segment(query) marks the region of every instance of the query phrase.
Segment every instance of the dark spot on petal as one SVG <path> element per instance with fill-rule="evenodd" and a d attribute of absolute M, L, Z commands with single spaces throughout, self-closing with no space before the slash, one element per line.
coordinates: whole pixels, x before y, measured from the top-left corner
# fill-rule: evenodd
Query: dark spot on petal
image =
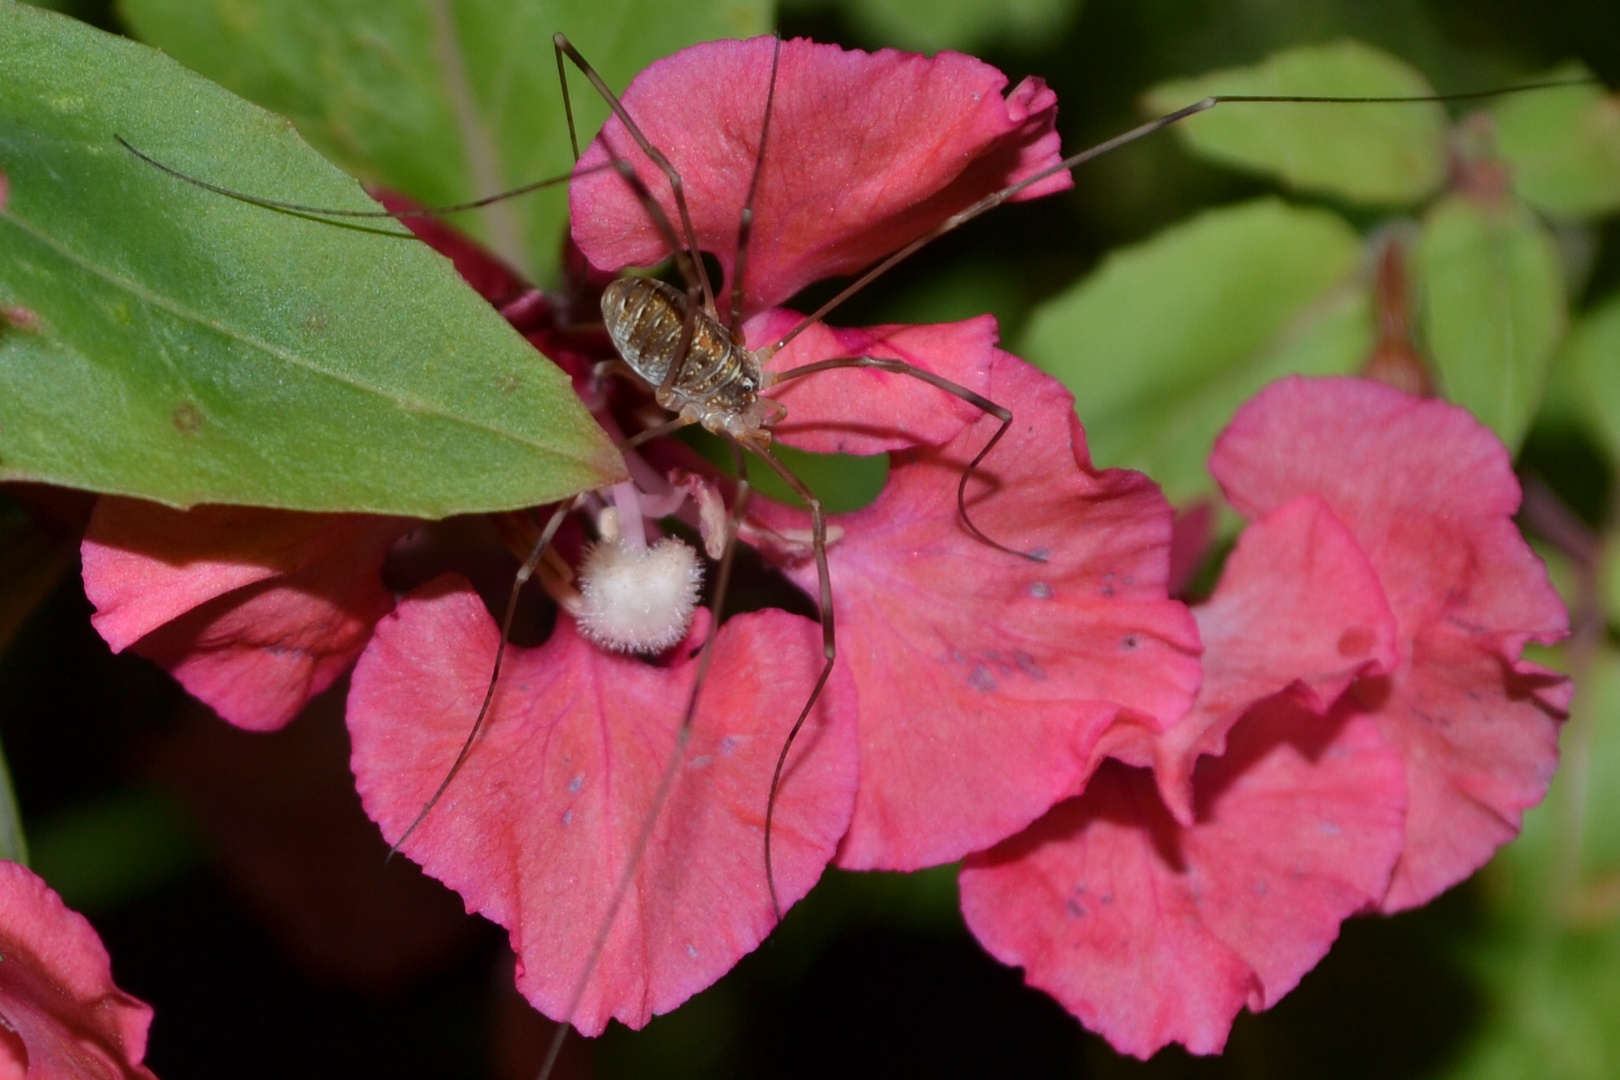
<path fill-rule="evenodd" d="M 1128 651 L 1133 651 L 1140 646 L 1140 641 L 1138 635 L 1134 634 L 1130 634 L 1125 636 L 1122 642 L 1122 647 Z"/>
<path fill-rule="evenodd" d="M 178 432 L 185 436 L 195 435 L 203 426 L 204 418 L 199 409 L 193 403 L 185 402 L 175 408 L 171 415 L 171 423 Z"/>
<path fill-rule="evenodd" d="M 561 823 L 566 826 L 571 824 L 573 817 L 573 813 L 572 808 L 564 812 L 561 818 Z"/>
<path fill-rule="evenodd" d="M 1053 598 L 1054 592 L 1050 585 L 1044 582 L 1034 582 L 1029 585 L 1028 590 L 1029 594 L 1032 598 L 1045 600 Z"/>
<path fill-rule="evenodd" d="M 729 756 L 734 753 L 737 745 L 737 739 L 730 735 L 723 737 L 719 744 L 719 750 L 722 756 Z"/>
<path fill-rule="evenodd" d="M 1340 635 L 1337 645 L 1338 654 L 1347 658 L 1358 658 L 1366 656 L 1371 650 L 1374 640 L 1374 635 L 1371 629 L 1363 626 L 1349 628 Z"/>
<path fill-rule="evenodd" d="M 969 678 L 969 683 L 972 688 L 981 692 L 988 692 L 996 689 L 996 684 L 988 669 L 982 664 L 977 664 L 974 668 Z"/>
<path fill-rule="evenodd" d="M 585 780 L 582 773 L 571 778 L 568 784 L 568 791 L 571 793 L 578 793 L 582 788 Z"/>
<path fill-rule="evenodd" d="M 1026 554 L 1031 560 L 1043 563 L 1048 562 L 1050 553 L 1048 548 L 1042 547 L 1031 548 Z"/>
<path fill-rule="evenodd" d="M 1116 589 L 1111 585 L 1106 585 L 1101 589 L 1101 594 L 1106 598 L 1113 598 L 1116 594 Z"/>
<path fill-rule="evenodd" d="M 1086 909 L 1079 903 L 1077 899 L 1071 898 L 1066 903 L 1067 910 L 1071 916 L 1077 918 L 1084 917 L 1086 913 Z"/>
<path fill-rule="evenodd" d="M 1393 694 L 1393 682 L 1388 676 L 1361 678 L 1352 683 L 1349 692 L 1352 701 L 1370 711 L 1376 711 L 1382 708 Z"/>
<path fill-rule="evenodd" d="M 1041 680 L 1046 678 L 1045 672 L 1038 664 L 1032 655 L 1026 652 L 1020 651 L 1014 653 L 1014 658 L 1019 670 L 1031 678 Z"/>

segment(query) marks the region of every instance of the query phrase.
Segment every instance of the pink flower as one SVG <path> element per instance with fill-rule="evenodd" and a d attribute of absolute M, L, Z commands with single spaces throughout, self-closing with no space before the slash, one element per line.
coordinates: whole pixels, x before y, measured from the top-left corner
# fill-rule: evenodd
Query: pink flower
<path fill-rule="evenodd" d="M 771 360 L 770 371 L 849 354 L 893 356 L 997 399 L 1017 421 L 969 490 L 976 519 L 1003 543 L 1044 552 L 1037 563 L 986 546 L 960 525 L 955 479 L 997 426 L 977 408 L 907 375 L 848 370 L 781 385 L 781 441 L 813 449 L 895 453 L 888 490 L 871 509 L 834 519 L 830 552 L 841 658 L 794 753 L 772 828 L 783 903 L 803 895 L 837 847 L 846 865 L 916 866 L 952 859 L 1021 828 L 1083 783 L 1095 742 L 1125 707 L 1138 723 L 1159 728 L 1184 711 L 1197 680 L 1196 635 L 1184 609 L 1164 599 L 1170 511 L 1144 477 L 1091 469 L 1068 395 L 1054 382 L 996 348 L 991 319 L 948 326 L 839 330 L 813 325 Z M 514 651 L 482 745 L 404 850 L 512 932 L 523 992 L 544 1012 L 565 1015 L 647 813 L 692 682 L 694 637 L 653 666 L 607 655 L 580 639 L 566 614 L 540 651 Z M 854 268 L 922 233 L 956 208 L 1057 160 L 1049 93 L 1030 83 L 1002 101 L 1000 74 L 962 56 L 929 60 L 784 42 L 744 312 L 750 344 L 767 345 L 801 318 L 766 306 L 818 277 Z M 818 627 L 802 617 L 770 611 L 731 619 L 721 630 L 690 745 L 681 771 L 571 1022 L 593 1033 L 612 1015 L 636 1026 L 715 979 L 774 925 L 759 849 L 771 765 L 821 663 Z M 362 796 L 390 839 L 402 835 L 458 750 L 487 679 L 494 629 L 465 587 L 444 580 L 412 595 L 382 627 L 356 674 L 349 715 Z M 686 179 L 700 245 L 730 268 L 760 115 L 731 116 L 754 87 L 762 100 L 772 42 L 703 45 L 657 64 L 625 91 L 625 106 Z M 618 174 L 598 171 L 574 183 L 575 239 L 596 266 L 658 260 L 668 248 Z M 817 581 L 804 512 L 756 499 L 743 532 L 806 589 Z M 840 213 L 804 213 L 805 175 L 835 194 Z M 915 134 L 925 129 L 947 141 L 916 157 Z M 649 445 L 648 466 L 678 451 Z"/>
<path fill-rule="evenodd" d="M 761 857 L 766 800 L 777 755 L 823 664 L 815 621 L 773 609 L 731 618 L 719 629 L 701 698 L 666 794 L 663 779 L 697 678 L 708 613 L 655 661 L 629 659 L 586 641 L 566 608 L 543 646 L 511 649 L 484 730 L 440 804 L 406 837 L 460 751 L 486 690 L 497 641 L 495 624 L 464 579 L 442 576 L 392 604 L 376 573 L 403 522 L 263 518 L 274 543 L 238 542 L 239 511 L 200 511 L 207 533 L 189 552 L 171 548 L 158 512 L 107 503 L 86 544 L 86 578 L 103 635 L 152 654 L 233 721 L 267 727 L 283 721 L 363 649 L 348 700 L 354 771 L 365 806 L 389 840 L 511 933 L 523 993 L 541 1009 L 594 1033 L 612 1016 L 637 1026 L 715 980 L 768 933 L 776 919 Z M 1160 732 L 1186 709 L 1198 680 L 1196 631 L 1184 608 L 1165 599 L 1170 510 L 1143 476 L 1091 468 L 1067 392 L 996 346 L 992 319 L 946 326 L 808 329 L 770 359 L 771 372 L 852 354 L 895 357 L 1010 407 L 1016 422 L 968 486 L 973 519 L 1001 543 L 1039 555 L 1035 562 L 983 544 L 961 525 L 956 480 L 999 423 L 970 404 L 903 373 L 827 372 L 773 388 L 790 412 L 775 433 L 797 447 L 894 454 L 889 488 L 872 508 L 835 519 L 830 551 L 840 658 L 790 756 L 772 824 L 775 887 L 784 906 L 803 896 L 836 853 L 844 865 L 910 867 L 950 860 L 1009 836 L 1082 787 L 1113 724 Z M 778 340 L 800 317 L 771 307 L 814 279 L 855 269 L 921 235 L 972 201 L 1057 163 L 1053 95 L 1034 80 L 1002 97 L 1005 77 L 967 56 L 924 58 L 785 42 L 747 272 L 746 335 L 755 348 Z M 687 181 L 700 247 L 735 266 L 738 214 L 751 178 L 773 42 L 765 39 L 700 46 L 656 64 L 625 92 L 625 105 Z M 438 236 L 464 273 L 565 366 L 605 426 L 638 431 L 646 396 L 601 386 L 591 370 L 602 343 L 549 317 L 555 308 L 458 240 Z M 628 455 L 639 488 L 587 496 L 590 511 L 616 510 L 616 529 L 643 540 L 638 515 L 679 514 L 713 540 L 730 487 L 677 444 L 652 442 Z M 616 172 L 582 174 L 572 192 L 577 243 L 591 263 L 608 270 L 659 259 L 668 247 Z M 742 532 L 805 588 L 817 579 L 802 511 L 756 499 Z M 570 518 L 554 550 L 577 561 L 589 524 Z M 541 576 L 567 600 L 574 567 L 548 563 Z M 1060 172 L 1023 192 L 1028 197 L 1068 185 Z M 603 137 L 622 149 L 623 129 L 610 123 Z"/>
<path fill-rule="evenodd" d="M 40 878 L 16 863 L 0 862 L 0 1061 L 0 1076 L 41 1080 L 106 1080 L 113 1077 L 151 1080 L 153 1073 L 142 1065 L 152 1009 L 115 987 L 106 950 L 86 918 L 70 910 Z"/>
<path fill-rule="evenodd" d="M 1172 1040 L 1200 1053 L 1219 1052 L 1239 1008 L 1269 1008 L 1326 953 L 1343 918 L 1360 910 L 1394 911 L 1423 902 L 1466 876 L 1516 832 L 1522 811 L 1543 796 L 1556 760 L 1556 730 L 1570 696 L 1568 682 L 1518 659 L 1526 641 L 1551 642 L 1565 633 L 1565 611 L 1511 521 L 1519 497 L 1507 454 L 1495 437 L 1460 409 L 1359 380 L 1288 379 L 1267 389 L 1241 410 L 1218 444 L 1210 465 L 1233 504 L 1252 518 L 1212 600 L 1196 612 L 1206 645 L 1206 680 L 1194 710 L 1164 736 L 1117 727 L 1104 747 L 1114 756 L 1080 798 L 1061 805 L 1029 831 L 968 860 L 962 875 L 963 910 L 980 941 L 1122 1050 L 1145 1058 Z"/>

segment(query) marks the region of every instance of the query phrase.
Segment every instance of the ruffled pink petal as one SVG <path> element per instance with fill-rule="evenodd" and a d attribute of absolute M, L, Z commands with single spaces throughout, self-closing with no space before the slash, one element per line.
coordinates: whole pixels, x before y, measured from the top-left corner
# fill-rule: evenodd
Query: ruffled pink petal
<path fill-rule="evenodd" d="M 612 1016 L 636 1028 L 713 982 L 769 933 L 775 922 L 761 855 L 769 783 L 780 747 L 820 668 L 819 631 L 813 622 L 775 610 L 735 617 L 723 626 L 682 763 L 578 1007 L 567 1014 L 623 870 L 654 803 L 695 674 L 691 638 L 668 668 L 601 652 L 578 637 L 566 616 L 542 648 L 510 650 L 493 714 L 465 766 L 402 850 L 463 895 L 468 906 L 507 927 L 519 961 L 519 988 L 538 1009 L 595 1035 Z M 410 595 L 382 624 L 353 676 L 348 715 L 354 746 L 353 765 L 364 804 L 390 841 L 396 843 L 446 776 L 484 696 L 498 632 L 481 603 L 457 578 L 442 578 Z M 857 765 L 847 674 L 836 671 L 790 757 L 773 825 L 774 878 L 784 906 L 800 899 L 817 880 L 850 819 Z"/>
<path fill-rule="evenodd" d="M 782 42 L 763 171 L 760 176 L 746 274 L 745 315 L 781 303 L 813 281 L 853 272 L 907 243 L 982 197 L 1058 163 L 1055 95 L 1038 80 L 1028 79 L 1003 98 L 1007 77 L 975 58 L 947 52 L 931 58 L 887 50 L 872 55 L 799 39 Z M 736 261 L 739 220 L 755 170 L 775 42 L 773 38 L 700 44 L 650 65 L 624 90 L 623 105 L 652 145 L 664 153 L 682 178 L 699 249 L 715 254 L 729 280 Z M 652 265 L 669 256 L 671 248 L 623 178 L 610 169 L 577 177 L 569 193 L 575 239 L 593 264 L 605 268 Z M 681 223 L 667 182 L 614 117 L 580 160 L 581 170 L 609 162 L 603 141 L 632 164 L 678 230 Z M 1066 189 L 1073 181 L 1061 171 L 1020 193 L 1022 199 Z"/>
<path fill-rule="evenodd" d="M 819 372 L 775 385 L 766 392 L 787 408 L 787 416 L 772 429 L 776 440 L 808 451 L 868 455 L 921 445 L 937 445 L 948 441 L 984 413 L 975 404 L 906 374 L 873 370 L 842 369 Z M 994 317 L 984 316 L 954 324 L 900 325 L 844 330 L 815 323 L 768 362 L 765 369 L 776 375 L 819 361 L 867 356 L 900 360 L 982 396 L 987 390 L 991 364 L 996 354 L 997 328 Z M 768 344 L 795 327 L 803 317 L 784 309 L 773 309 L 749 321 L 748 336 L 751 347 Z"/>
<path fill-rule="evenodd" d="M 961 878 L 962 907 L 969 927 L 994 956 L 1025 969 L 1028 982 L 1047 991 L 1120 1051 L 1145 1058 L 1172 1041 L 1203 1054 L 1219 1052 L 1240 1008 L 1265 1009 L 1287 993 L 1328 950 L 1343 919 L 1380 898 L 1401 845 L 1404 784 L 1399 760 L 1365 717 L 1327 722 L 1284 695 L 1260 705 L 1231 730 L 1226 756 L 1201 762 L 1196 776 L 1197 824 L 1181 828 L 1160 801 L 1150 773 L 1107 762 L 1092 778 L 1083 796 L 1060 805 L 1029 830 L 965 862 Z"/>
<path fill-rule="evenodd" d="M 1356 688 L 1357 698 L 1405 757 L 1411 801 L 1406 849 L 1383 907 L 1390 912 L 1421 903 L 1467 876 L 1518 830 L 1523 810 L 1541 799 L 1557 762 L 1556 735 L 1572 691 L 1568 681 L 1518 659 L 1526 642 L 1553 642 L 1567 633 L 1567 615 L 1542 566 L 1511 522 L 1521 497 L 1507 452 L 1494 435 L 1461 409 L 1362 380 L 1293 378 L 1274 384 L 1241 409 L 1215 447 L 1210 468 L 1237 509 L 1252 517 L 1302 493 L 1319 495 L 1365 550 L 1394 611 L 1407 661 L 1390 681 Z"/>
<path fill-rule="evenodd" d="M 1351 536 L 1317 497 L 1302 497 L 1285 504 L 1244 530 L 1210 601 L 1193 609 L 1205 648 L 1203 684 L 1193 710 L 1153 743 L 1153 759 L 1164 800 L 1183 824 L 1193 823 L 1192 776 L 1199 756 L 1222 754 L 1228 729 L 1256 702 L 1285 691 L 1315 712 L 1324 714 L 1358 675 L 1393 673 L 1398 662 L 1395 621 L 1371 567 Z"/>
<path fill-rule="evenodd" d="M 83 1080 L 121 1077 L 151 1079 L 154 1075 L 142 1065 L 152 1009 L 115 987 L 105 947 L 87 920 L 69 909 L 41 879 L 18 864 L 0 861 L 0 1021 L 0 1075 L 35 1080 Z"/>
<path fill-rule="evenodd" d="M 1390 913 L 1421 905 L 1471 874 L 1520 831 L 1523 813 L 1543 798 L 1558 763 L 1557 726 L 1567 713 L 1571 687 L 1566 677 L 1531 664 L 1504 659 L 1519 654 L 1523 641 L 1499 644 L 1444 630 L 1422 634 L 1412 644 L 1412 663 L 1392 680 L 1374 680 L 1351 690 L 1359 705 L 1375 718 L 1405 761 L 1410 801 L 1406 847 L 1381 909 Z"/>
<path fill-rule="evenodd" d="M 1164 598 L 1171 513 L 1155 485 L 1138 473 L 1091 468 L 1070 395 L 1054 380 L 1009 354 L 997 353 L 987 394 L 1013 412 L 1014 424 L 968 485 L 973 522 L 1002 545 L 1043 555 L 1039 563 L 990 547 L 965 531 L 956 504 L 958 476 L 999 425 L 984 417 L 946 446 L 893 454 L 889 485 L 871 508 L 834 519 L 844 535 L 829 549 L 840 665 L 853 673 L 860 699 L 861 783 L 852 827 L 837 858 L 846 867 L 908 869 L 949 861 L 1015 833 L 1083 783 L 1096 741 L 1123 710 L 1158 731 L 1186 711 L 1198 683 L 1198 639 L 1186 607 Z M 776 507 L 760 514 L 778 527 L 803 527 L 803 517 Z M 805 558 L 788 570 L 801 587 L 815 589 L 814 563 Z"/>
<path fill-rule="evenodd" d="M 182 512 L 142 501 L 108 497 L 99 500 L 81 551 L 86 594 L 97 610 L 91 622 L 115 651 L 130 648 L 167 668 L 186 689 L 232 723 L 251 730 L 278 729 L 346 670 L 364 648 L 375 623 L 392 608 L 393 598 L 379 577 L 388 548 L 411 526 L 405 520 L 364 515 L 319 515 L 258 508 L 205 506 Z"/>
<path fill-rule="evenodd" d="M 1217 442 L 1209 465 L 1235 509 L 1253 519 L 1299 494 L 1317 494 L 1352 532 L 1376 569 L 1405 638 L 1441 622 L 1463 631 L 1523 633 L 1528 639 L 1546 643 L 1567 634 L 1567 615 L 1542 566 L 1511 520 L 1521 501 L 1509 454 L 1498 438 L 1463 409 L 1436 400 L 1417 398 L 1380 383 L 1357 379 L 1292 377 L 1270 385 L 1241 409 Z"/>

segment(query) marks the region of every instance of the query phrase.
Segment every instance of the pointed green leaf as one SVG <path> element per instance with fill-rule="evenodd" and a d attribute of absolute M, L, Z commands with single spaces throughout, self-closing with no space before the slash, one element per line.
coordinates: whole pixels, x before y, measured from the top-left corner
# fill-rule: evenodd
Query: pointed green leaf
<path fill-rule="evenodd" d="M 307 510 L 360 510 L 430 516 L 539 503 L 604 483 L 623 469 L 606 438 L 573 396 L 566 379 L 457 278 L 450 265 L 391 222 L 351 228 L 262 209 L 197 189 L 136 160 L 113 139 L 117 134 L 174 166 L 239 187 L 267 187 L 337 207 L 374 208 L 353 182 L 305 146 L 285 121 L 251 106 L 151 49 L 27 5 L 0 0 L 0 165 L 10 180 L 10 201 L 0 219 L 0 308 L 15 309 L 0 333 L 0 479 L 30 479 L 187 505 L 202 502 L 246 503 Z"/>
<path fill-rule="evenodd" d="M 1523 93 L 1502 99 L 1492 107 L 1500 152 L 1512 165 L 1515 192 L 1536 207 L 1558 217 L 1593 218 L 1620 209 L 1620 99 L 1595 84 Z M 1549 73 L 1548 80 L 1586 77 L 1586 69 L 1573 64 Z"/>
<path fill-rule="evenodd" d="M 1565 328 L 1566 300 L 1555 241 L 1522 203 L 1509 199 L 1490 205 L 1460 196 L 1446 199 L 1427 216 L 1417 249 L 1416 266 L 1423 307 L 1423 329 L 1446 396 L 1474 413 L 1514 449 L 1522 439 L 1538 406 L 1551 357 Z"/>
<path fill-rule="evenodd" d="M 1291 372 L 1342 373 L 1357 369 L 1374 342 L 1369 302 L 1354 273 L 1360 257 L 1360 239 L 1340 218 L 1326 211 L 1300 209 L 1269 198 L 1207 213 L 1110 257 L 1094 275 L 1039 309 L 1017 350 L 1073 389 L 1096 463 L 1140 469 L 1152 475 L 1178 504 L 1214 489 L 1204 466 L 1214 439 L 1238 405 L 1270 380 Z"/>
<path fill-rule="evenodd" d="M 689 0 L 674 19 L 658 0 L 153 0 L 124 0 L 123 9 L 136 35 L 252 101 L 291 118 L 312 144 L 360 178 L 402 191 L 430 206 L 458 203 L 571 171 L 573 160 L 553 55 L 552 34 L 564 31 L 616 91 L 649 62 L 700 40 L 767 33 L 771 19 L 770 0 Z M 566 192 L 559 187 L 458 216 L 455 221 L 536 280 L 551 277 L 566 221 Z M 608 113 L 595 91 L 570 67 L 571 93 L 583 146 Z M 272 194 L 307 202 L 307 193 L 278 189 Z M 263 180 L 249 190 L 267 193 Z"/>
<path fill-rule="evenodd" d="M 1445 176 L 1447 116 L 1436 103 L 1333 104 L 1225 103 L 1176 125 L 1177 131 L 1198 154 L 1234 167 L 1269 176 L 1298 189 L 1370 204 L 1410 204 L 1436 191 Z M 1146 107 L 1163 115 L 1212 95 L 1412 97 L 1434 93 L 1420 73 L 1396 58 L 1349 40 L 1330 45 L 1298 48 L 1275 54 L 1261 64 L 1160 84 L 1145 96 Z"/>

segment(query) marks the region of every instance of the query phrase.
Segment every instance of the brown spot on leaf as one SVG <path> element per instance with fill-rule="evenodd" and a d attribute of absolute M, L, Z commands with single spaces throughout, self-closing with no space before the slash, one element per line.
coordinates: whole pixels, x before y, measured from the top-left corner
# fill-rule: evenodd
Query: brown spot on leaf
<path fill-rule="evenodd" d="M 38 333 L 43 327 L 43 320 L 39 314 L 31 309 L 20 305 L 0 306 L 0 325 L 31 333 Z"/>
<path fill-rule="evenodd" d="M 176 430 L 186 436 L 194 435 L 203 427 L 204 418 L 199 409 L 193 403 L 185 402 L 175 408 L 171 416 L 171 421 Z"/>
<path fill-rule="evenodd" d="M 509 394 L 518 390 L 522 384 L 521 376 L 515 372 L 506 372 L 496 377 L 494 381 L 497 390 L 504 394 Z"/>
<path fill-rule="evenodd" d="M 303 322 L 304 331 L 311 334 L 322 334 L 327 330 L 329 322 L 327 313 L 322 309 L 316 308 L 308 312 Z"/>

